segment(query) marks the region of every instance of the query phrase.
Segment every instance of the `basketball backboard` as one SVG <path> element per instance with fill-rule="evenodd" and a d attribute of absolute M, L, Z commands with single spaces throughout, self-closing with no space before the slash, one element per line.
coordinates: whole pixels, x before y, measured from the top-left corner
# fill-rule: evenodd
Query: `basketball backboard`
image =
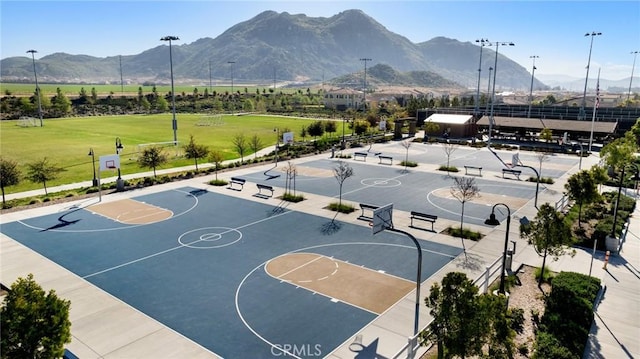
<path fill-rule="evenodd" d="M 100 156 L 99 159 L 99 165 L 100 163 L 99 169 L 100 171 L 115 170 L 120 168 L 120 156 L 116 154 L 114 155 L 108 155 Z"/>
<path fill-rule="evenodd" d="M 393 211 L 393 203 L 382 206 L 373 211 L 372 225 L 372 234 L 376 234 L 388 228 L 393 228 L 393 219 L 392 215 Z"/>

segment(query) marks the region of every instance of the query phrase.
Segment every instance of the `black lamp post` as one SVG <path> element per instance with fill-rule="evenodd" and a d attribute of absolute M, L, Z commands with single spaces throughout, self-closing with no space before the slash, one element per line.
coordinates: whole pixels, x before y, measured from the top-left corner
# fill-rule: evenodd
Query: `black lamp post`
<path fill-rule="evenodd" d="M 529 57 L 533 59 L 532 72 L 532 74 L 530 87 L 529 100 L 529 105 L 527 114 L 527 118 L 530 118 L 533 98 L 532 93 L 534 81 L 534 74 L 536 69 L 535 64 L 535 59 L 540 57 L 536 55 L 533 55 Z"/>
<path fill-rule="evenodd" d="M 124 147 L 119 137 L 117 137 L 115 141 L 115 147 L 116 153 L 118 156 Z M 122 179 L 121 178 L 121 174 L 120 167 L 118 167 L 118 180 Z"/>
<path fill-rule="evenodd" d="M 502 265 L 500 279 L 499 294 L 505 294 L 505 274 L 506 260 L 508 244 L 509 237 L 510 223 L 511 218 L 510 209 L 506 204 L 502 203 L 497 203 L 492 207 L 492 211 L 489 218 L 484 223 L 488 225 L 498 225 L 501 223 L 496 219 L 495 212 L 495 206 L 501 205 L 505 207 L 508 212 L 506 228 L 503 256 L 502 259 Z"/>
<path fill-rule="evenodd" d="M 96 176 L 95 157 L 94 152 L 92 148 L 90 148 L 88 155 L 92 157 L 93 174 L 92 185 L 94 187 L 98 186 L 98 181 Z"/>
<path fill-rule="evenodd" d="M 589 73 L 590 65 L 590 61 L 592 52 L 593 40 L 595 36 L 602 35 L 602 32 L 595 32 L 587 33 L 583 36 L 589 36 L 591 37 L 589 50 L 588 61 L 586 68 L 586 75 L 584 88 L 580 111 L 578 117 L 579 120 L 584 120 L 586 116 L 585 110 L 586 100 L 586 95 Z"/>
<path fill-rule="evenodd" d="M 630 97 L 631 93 L 633 77 L 635 67 L 636 59 L 637 55 L 640 51 L 633 51 L 629 53 L 634 55 L 634 57 L 631 74 L 630 81 L 627 98 L 627 106 L 629 106 Z"/>
<path fill-rule="evenodd" d="M 492 133 L 494 121 L 494 113 L 495 93 L 496 79 L 497 69 L 498 51 L 500 45 L 505 46 L 515 46 L 514 42 L 495 42 L 496 49 L 495 52 L 495 58 L 493 70 L 493 83 L 491 100 L 490 115 L 489 122 L 488 145 L 492 144 L 491 143 Z M 494 44 L 489 44 L 490 46 Z"/>
<path fill-rule="evenodd" d="M 37 51 L 32 49 L 27 51 L 27 53 L 31 53 L 32 57 L 33 66 L 35 81 L 36 87 L 36 91 L 38 107 L 38 114 L 40 123 L 40 127 L 44 126 L 43 125 L 42 110 L 41 101 L 40 96 L 41 98 L 41 92 L 38 83 L 36 68 L 35 61 L 35 55 L 34 55 Z"/>
<path fill-rule="evenodd" d="M 474 115 L 478 116 L 479 112 L 480 90 L 481 73 L 482 59 L 483 47 L 489 45 L 489 41 L 490 40 L 481 38 L 474 41 L 477 43 L 480 43 L 480 56 L 478 72 L 478 79 L 476 97 L 475 102 Z"/>
<path fill-rule="evenodd" d="M 170 63 L 171 86 L 172 100 L 172 113 L 173 117 L 172 121 L 172 125 L 174 136 L 174 145 L 177 145 L 177 122 L 176 118 L 175 99 L 174 78 L 173 74 L 172 57 L 172 42 L 180 39 L 176 36 L 166 36 L 159 39 L 162 41 L 169 41 Z"/>

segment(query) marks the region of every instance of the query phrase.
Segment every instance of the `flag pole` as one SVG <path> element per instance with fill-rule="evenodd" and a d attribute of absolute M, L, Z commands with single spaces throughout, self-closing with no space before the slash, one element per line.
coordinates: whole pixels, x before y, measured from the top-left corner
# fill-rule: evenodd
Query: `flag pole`
<path fill-rule="evenodd" d="M 600 98 L 599 87 L 600 69 L 599 67 L 598 72 L 596 90 L 596 94 L 594 102 L 592 118 L 591 129 L 589 143 L 588 152 L 591 153 L 593 139 L 594 125 L 596 114 L 597 109 L 599 106 Z M 582 154 L 579 155 L 582 156 Z"/>

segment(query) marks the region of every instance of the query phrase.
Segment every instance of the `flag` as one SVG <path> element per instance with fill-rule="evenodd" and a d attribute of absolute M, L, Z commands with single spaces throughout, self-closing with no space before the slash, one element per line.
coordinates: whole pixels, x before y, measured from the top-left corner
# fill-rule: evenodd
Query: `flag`
<path fill-rule="evenodd" d="M 596 89 L 596 93 L 595 104 L 595 108 L 598 109 L 600 104 L 600 99 L 599 82 L 599 77 L 597 82 Z"/>

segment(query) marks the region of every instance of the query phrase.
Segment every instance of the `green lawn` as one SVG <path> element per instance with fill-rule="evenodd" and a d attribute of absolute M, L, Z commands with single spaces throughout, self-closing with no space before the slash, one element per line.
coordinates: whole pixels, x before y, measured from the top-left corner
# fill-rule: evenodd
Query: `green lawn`
<path fill-rule="evenodd" d="M 57 179 L 47 185 L 52 186 L 91 180 L 93 175 L 91 156 L 87 155 L 91 147 L 94 151 L 97 165 L 99 156 L 114 154 L 116 137 L 120 139 L 124 147 L 121 156 L 122 174 L 129 174 L 148 170 L 138 167 L 136 160 L 140 144 L 173 141 L 172 114 L 153 115 L 101 116 L 58 119 L 44 119 L 44 127 L 19 127 L 17 121 L 0 121 L 1 157 L 17 161 L 24 176 L 26 169 L 26 164 L 46 157 L 66 170 Z M 300 129 L 313 121 L 309 119 L 275 116 L 236 116 L 226 115 L 207 126 L 199 126 L 208 115 L 200 114 L 177 114 L 178 127 L 177 136 L 180 143 L 178 147 L 170 146 L 165 150 L 171 159 L 171 163 L 165 167 L 192 165 L 194 161 L 183 158 L 182 146 L 188 142 L 189 136 L 193 135 L 196 143 L 208 146 L 210 150 L 221 150 L 226 159 L 240 158 L 233 144 L 233 137 L 243 133 L 247 141 L 256 134 L 261 138 L 262 147 L 273 146 L 276 140 L 275 128 L 292 130 L 299 141 Z M 6 188 L 6 194 L 33 189 L 43 188 L 41 184 L 34 184 L 24 178 L 19 185 Z M 245 160 L 254 158 L 249 149 L 245 155 Z M 115 173 L 103 172 L 102 177 L 112 177 Z"/>

